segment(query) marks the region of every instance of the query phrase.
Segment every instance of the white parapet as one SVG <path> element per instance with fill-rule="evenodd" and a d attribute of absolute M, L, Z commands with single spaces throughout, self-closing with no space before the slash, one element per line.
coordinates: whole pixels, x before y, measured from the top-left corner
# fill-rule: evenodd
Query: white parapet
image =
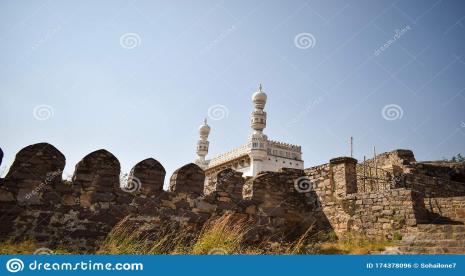
<path fill-rule="evenodd" d="M 225 153 L 219 155 L 209 160 L 209 164 L 208 167 L 213 167 L 224 163 L 235 159 L 241 156 L 250 154 L 251 149 L 250 144 L 248 143 Z"/>
<path fill-rule="evenodd" d="M 285 143 L 277 141 L 269 140 L 268 142 L 267 149 L 268 155 L 277 156 L 279 156 L 285 158 L 297 160 L 302 160 L 301 156 L 302 158 L 301 146 Z"/>

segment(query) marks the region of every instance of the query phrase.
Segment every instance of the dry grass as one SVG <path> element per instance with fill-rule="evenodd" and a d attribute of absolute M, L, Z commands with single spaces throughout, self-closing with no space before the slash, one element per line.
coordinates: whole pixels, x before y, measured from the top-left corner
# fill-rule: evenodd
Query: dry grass
<path fill-rule="evenodd" d="M 28 239 L 17 241 L 10 240 L 0 243 L 0 255 L 7 254 L 34 254 L 38 251 L 41 251 L 43 255 L 48 252 L 50 254 L 77 254 L 81 253 L 69 248 L 62 245 L 57 246 L 53 251 L 36 242 L 34 239 L 28 238 Z"/>
<path fill-rule="evenodd" d="M 188 253 L 189 239 L 189 234 L 185 232 L 177 230 L 173 225 L 169 225 L 164 228 L 159 230 L 156 234 L 148 235 L 144 235 L 132 228 L 125 227 L 126 223 L 126 219 L 118 223 L 109 234 L 96 253 L 99 254 L 183 254 Z"/>
<path fill-rule="evenodd" d="M 370 239 L 363 235 L 356 233 L 348 232 L 337 240 L 322 243 L 316 246 L 316 253 L 321 254 L 369 254 L 383 251 L 385 247 L 391 244 L 388 240 L 376 240 Z"/>
<path fill-rule="evenodd" d="M 15 241 L 9 240 L 2 243 L 1 242 L 0 249 L 0 254 L 31 254 L 37 249 L 37 245 L 35 241 L 31 239 L 26 239 L 28 240 L 19 241 Z"/>
<path fill-rule="evenodd" d="M 255 245 L 245 244 L 245 237 L 251 229 L 247 224 L 231 215 L 224 215 L 207 223 L 197 236 L 193 236 L 193 232 L 180 231 L 173 224 L 149 236 L 140 233 L 133 228 L 129 228 L 124 225 L 132 225 L 123 221 L 116 225 L 96 252 L 96 254 L 254 254 L 284 254 L 288 255 L 299 254 L 368 254 L 383 251 L 385 247 L 391 244 L 385 240 L 371 240 L 362 235 L 355 233 L 347 233 L 342 237 L 337 238 L 334 232 L 319 232 L 315 234 L 311 227 L 293 243 L 280 242 L 274 242 L 269 239 Z M 34 240 L 29 239 L 19 242 L 7 241 L 0 244 L 0 254 L 31 254 L 40 247 Z M 53 250 L 53 254 L 60 254 L 81 253 L 62 247 Z"/>
<path fill-rule="evenodd" d="M 234 215 L 228 214 L 207 223 L 202 230 L 198 238 L 192 248 L 192 254 L 240 254 L 244 251 L 243 244 L 244 237 L 250 229 L 246 225 L 244 221 L 234 219 Z"/>

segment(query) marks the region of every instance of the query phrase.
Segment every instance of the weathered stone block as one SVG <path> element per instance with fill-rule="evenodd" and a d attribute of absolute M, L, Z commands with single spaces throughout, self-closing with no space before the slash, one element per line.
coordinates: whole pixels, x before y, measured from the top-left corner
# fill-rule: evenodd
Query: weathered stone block
<path fill-rule="evenodd" d="M 74 184 L 84 188 L 89 188 L 91 187 L 98 191 L 106 191 L 119 190 L 120 163 L 114 155 L 103 149 L 93 152 L 84 157 L 76 166 L 73 178 L 73 182 Z"/>
<path fill-rule="evenodd" d="M 173 192 L 181 192 L 189 194 L 199 195 L 199 196 L 203 194 L 203 190 L 205 178 L 205 174 L 203 170 L 195 164 L 191 163 L 180 168 L 174 172 L 170 179 L 170 183 L 169 190 Z"/>
<path fill-rule="evenodd" d="M 134 185 L 138 186 L 137 189 L 139 191 L 143 194 L 149 197 L 155 197 L 162 193 L 163 191 L 164 177 L 165 179 L 166 172 L 163 166 L 156 160 L 152 158 L 148 158 L 136 164 L 132 169 L 130 173 L 128 178 L 128 182 L 130 182 Z"/>

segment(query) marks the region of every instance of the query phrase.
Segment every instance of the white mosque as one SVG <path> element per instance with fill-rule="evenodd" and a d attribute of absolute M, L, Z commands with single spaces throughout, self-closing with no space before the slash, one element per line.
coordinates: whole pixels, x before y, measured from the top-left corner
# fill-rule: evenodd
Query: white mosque
<path fill-rule="evenodd" d="M 197 143 L 197 158 L 195 162 L 198 165 L 204 170 L 207 176 L 227 168 L 230 168 L 243 173 L 244 176 L 255 176 L 263 171 L 277 171 L 283 168 L 287 168 L 304 169 L 304 163 L 302 157 L 301 146 L 271 140 L 262 132 L 266 126 L 267 113 L 263 110 L 267 100 L 267 96 L 260 85 L 258 91 L 252 95 L 252 100 L 254 108 L 251 114 L 250 125 L 253 131 L 246 143 L 239 147 L 208 160 L 205 158 L 208 153 L 209 143 L 208 138 L 210 131 L 210 127 L 205 119 L 203 124 L 199 128 L 200 138 Z"/>

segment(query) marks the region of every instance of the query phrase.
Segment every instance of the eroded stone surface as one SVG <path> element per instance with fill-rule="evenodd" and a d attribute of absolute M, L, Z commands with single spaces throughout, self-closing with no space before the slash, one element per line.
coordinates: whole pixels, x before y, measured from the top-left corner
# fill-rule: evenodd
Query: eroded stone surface
<path fill-rule="evenodd" d="M 204 171 L 196 164 L 190 163 L 176 170 L 173 174 L 170 179 L 170 183 L 169 190 L 173 192 L 181 192 L 198 195 L 202 195 L 204 187 L 205 175 Z"/>
<path fill-rule="evenodd" d="M 144 196 L 154 197 L 158 195 L 163 192 L 163 188 L 164 180 L 166 172 L 162 165 L 156 160 L 152 158 L 148 158 L 140 162 L 133 167 L 128 178 L 128 182 L 132 182 L 133 185 L 139 186 L 140 191 Z"/>

